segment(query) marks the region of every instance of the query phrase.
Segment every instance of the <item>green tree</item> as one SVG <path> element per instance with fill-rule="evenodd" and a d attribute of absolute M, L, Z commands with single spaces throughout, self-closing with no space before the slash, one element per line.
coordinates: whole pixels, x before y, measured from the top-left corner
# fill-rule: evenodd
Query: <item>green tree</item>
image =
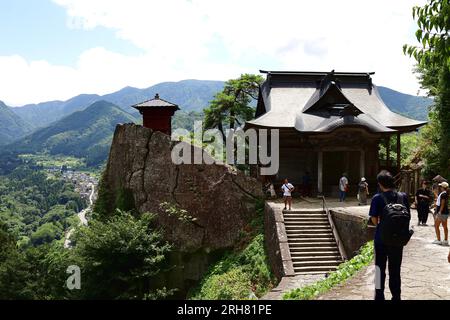
<path fill-rule="evenodd" d="M 60 238 L 61 232 L 62 230 L 58 228 L 59 227 L 52 223 L 45 223 L 36 230 L 31 236 L 31 240 L 34 246 L 35 245 L 40 245 L 45 243 L 49 243 L 58 238 Z"/>
<path fill-rule="evenodd" d="M 74 250 L 76 264 L 81 267 L 83 283 L 81 293 L 82 298 L 89 299 L 131 299 L 162 298 L 167 292 L 156 287 L 155 278 L 164 267 L 165 258 L 170 249 L 170 245 L 163 241 L 161 233 L 153 227 L 154 216 L 150 214 L 144 214 L 139 218 L 134 217 L 129 213 L 117 210 L 116 214 L 110 217 L 107 221 L 91 220 L 89 226 L 80 228 L 75 235 L 76 246 Z"/>
<path fill-rule="evenodd" d="M 226 82 L 223 90 L 217 94 L 214 99 L 210 102 L 210 106 L 204 110 L 205 115 L 204 120 L 205 129 L 216 128 L 221 132 L 225 141 L 225 127 L 235 129 L 246 121 L 252 119 L 254 115 L 254 109 L 251 105 L 252 101 L 257 99 L 259 88 L 264 79 L 259 75 L 243 74 L 237 79 L 233 79 Z"/>
<path fill-rule="evenodd" d="M 437 154 L 433 152 L 424 154 L 425 158 L 428 163 L 434 160 L 426 156 L 430 155 L 437 156 L 441 174 L 448 176 L 450 173 L 450 41 L 449 37 L 450 33 L 450 4 L 448 0 L 429 0 L 428 3 L 421 7 L 417 6 L 412 9 L 413 18 L 417 20 L 418 28 L 416 35 L 417 39 L 420 44 L 418 46 L 404 45 L 404 53 L 415 58 L 418 64 L 416 70 L 419 74 L 422 87 L 428 90 L 430 95 L 436 99 L 433 108 L 437 117 L 431 121 L 432 126 L 439 122 L 438 135 L 438 142 L 439 149 Z"/>

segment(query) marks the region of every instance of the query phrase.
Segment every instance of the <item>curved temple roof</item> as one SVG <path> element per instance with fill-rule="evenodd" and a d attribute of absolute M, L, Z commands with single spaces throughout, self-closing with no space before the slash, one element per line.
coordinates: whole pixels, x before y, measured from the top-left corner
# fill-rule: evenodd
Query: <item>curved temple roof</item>
<path fill-rule="evenodd" d="M 364 127 L 370 131 L 380 133 L 407 132 L 412 131 L 427 123 L 414 120 L 393 112 L 383 102 L 376 87 L 372 82 L 371 73 L 348 73 L 294 72 L 270 72 L 262 71 L 268 74 L 266 80 L 261 87 L 257 112 L 257 118 L 246 123 L 246 127 L 287 128 L 293 128 L 300 132 L 311 133 L 321 133 L 330 132 L 340 127 L 349 126 L 359 126 Z"/>

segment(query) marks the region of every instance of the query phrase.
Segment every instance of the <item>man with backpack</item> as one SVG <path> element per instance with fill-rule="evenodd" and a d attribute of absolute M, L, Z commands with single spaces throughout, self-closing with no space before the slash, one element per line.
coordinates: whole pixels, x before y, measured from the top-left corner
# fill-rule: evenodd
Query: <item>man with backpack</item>
<path fill-rule="evenodd" d="M 403 248 L 408 242 L 412 235 L 412 230 L 409 229 L 410 219 L 411 219 L 409 202 L 406 194 L 395 191 L 395 181 L 390 172 L 383 170 L 378 174 L 377 179 L 380 192 L 373 197 L 371 204 L 369 215 L 373 224 L 377 226 L 374 240 L 375 252 L 376 277 L 375 300 L 385 300 L 384 292 L 387 264 L 389 271 L 389 286 L 392 296 L 392 300 L 401 300 L 401 268 L 403 252 Z"/>

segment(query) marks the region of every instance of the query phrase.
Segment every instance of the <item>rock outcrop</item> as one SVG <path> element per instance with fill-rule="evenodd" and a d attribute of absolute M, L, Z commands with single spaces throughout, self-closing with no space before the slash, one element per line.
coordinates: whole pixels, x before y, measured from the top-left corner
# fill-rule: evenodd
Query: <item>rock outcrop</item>
<path fill-rule="evenodd" d="M 183 260 L 184 279 L 198 280 L 208 263 L 208 254 L 214 251 L 233 247 L 243 230 L 255 216 L 255 200 L 263 196 L 261 185 L 258 181 L 227 165 L 217 164 L 190 164 L 174 165 L 171 159 L 171 151 L 174 144 L 167 135 L 133 124 L 117 125 L 114 136 L 106 169 L 102 181 L 103 188 L 107 188 L 112 197 L 108 202 L 113 206 L 118 195 L 124 191 L 132 195 L 134 206 L 139 213 L 151 212 L 156 214 L 156 223 L 163 228 L 167 240 L 174 244 L 175 250 L 183 255 L 176 260 Z M 160 206 L 164 201 L 185 210 L 196 221 L 182 221 L 177 217 L 166 213 Z M 192 257 L 196 261 L 189 261 Z"/>

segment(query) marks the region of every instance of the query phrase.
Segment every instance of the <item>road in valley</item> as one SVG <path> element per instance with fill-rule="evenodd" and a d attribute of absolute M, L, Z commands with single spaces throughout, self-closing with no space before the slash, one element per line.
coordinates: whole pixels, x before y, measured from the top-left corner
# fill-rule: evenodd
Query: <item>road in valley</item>
<path fill-rule="evenodd" d="M 91 183 L 88 185 L 91 189 L 91 192 L 89 198 L 89 206 L 78 213 L 77 215 L 80 221 L 80 226 L 86 226 L 88 223 L 86 216 L 86 214 L 92 210 L 92 208 L 94 200 L 93 201 L 95 194 L 95 185 Z M 73 233 L 75 230 L 75 228 L 71 228 L 67 233 L 65 239 L 64 246 L 65 248 L 69 248 L 71 247 L 71 243 L 70 238 Z"/>

